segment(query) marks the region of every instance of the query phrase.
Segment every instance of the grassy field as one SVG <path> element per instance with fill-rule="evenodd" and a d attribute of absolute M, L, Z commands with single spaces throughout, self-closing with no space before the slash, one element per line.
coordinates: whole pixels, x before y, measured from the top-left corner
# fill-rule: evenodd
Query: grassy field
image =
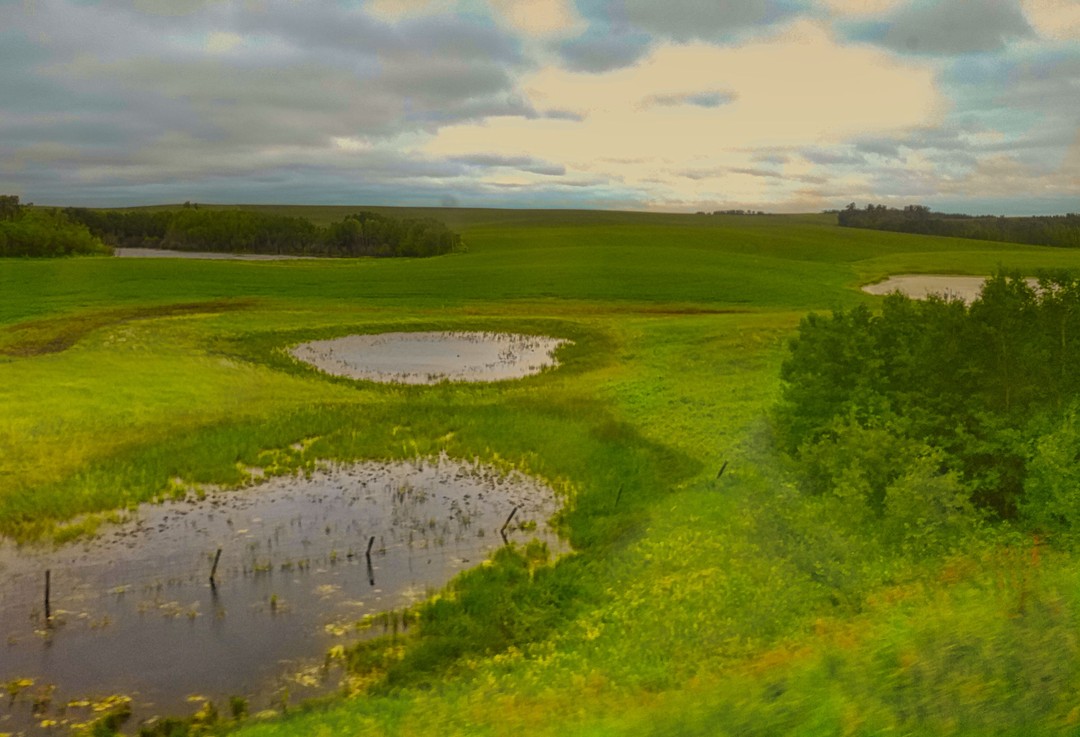
<path fill-rule="evenodd" d="M 350 653 L 360 696 L 239 726 L 249 734 L 817 735 L 1073 733 L 1080 718 L 1080 576 L 1069 552 L 1034 549 L 1022 535 L 988 529 L 966 550 L 933 559 L 896 558 L 865 533 L 795 494 L 770 443 L 768 419 L 788 338 L 805 312 L 875 302 L 857 286 L 895 272 L 988 273 L 997 268 L 1080 267 L 1080 252 L 839 228 L 826 216 L 688 216 L 627 213 L 472 210 L 397 212 L 440 217 L 463 233 L 468 252 L 424 260 L 216 262 L 92 258 L 0 261 L 0 532 L 24 539 L 85 534 L 104 513 L 162 494 L 174 480 L 242 484 L 246 464 L 288 472 L 323 460 L 448 454 L 521 468 L 547 479 L 569 499 L 560 524 L 578 552 L 548 565 L 521 551 L 465 575 L 421 614 L 420 636 Z M 543 333 L 572 339 L 557 371 L 502 385 L 397 387 L 328 379 L 285 360 L 279 348 L 302 339 L 371 331 L 446 328 Z M 275 207 L 280 212 L 330 222 L 357 208 Z"/>

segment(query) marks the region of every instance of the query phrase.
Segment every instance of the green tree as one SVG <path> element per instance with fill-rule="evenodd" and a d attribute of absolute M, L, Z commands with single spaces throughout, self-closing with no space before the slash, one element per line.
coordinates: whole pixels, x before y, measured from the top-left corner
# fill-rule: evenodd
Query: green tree
<path fill-rule="evenodd" d="M 1031 444 L 1023 497 L 1019 505 L 1021 516 L 1031 524 L 1048 532 L 1061 533 L 1080 530 L 1080 420 L 1077 415 L 1077 409 L 1074 405 L 1066 412 L 1053 430 L 1035 439 Z"/>
<path fill-rule="evenodd" d="M 15 195 L 0 195 L 0 221 L 17 219 L 20 216 L 22 209 L 19 196 Z"/>

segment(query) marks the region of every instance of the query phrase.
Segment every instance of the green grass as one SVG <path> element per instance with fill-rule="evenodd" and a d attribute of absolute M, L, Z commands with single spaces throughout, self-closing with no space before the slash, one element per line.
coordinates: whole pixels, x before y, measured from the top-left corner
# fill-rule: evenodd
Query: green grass
<path fill-rule="evenodd" d="M 1080 715 L 1080 683 L 1075 662 L 1080 593 L 1072 555 L 1048 551 L 1034 566 L 1028 540 L 1002 533 L 944 560 L 908 561 L 893 555 L 872 536 L 793 493 L 769 443 L 767 412 L 776 397 L 785 345 L 803 313 L 876 300 L 858 291 L 858 283 L 905 271 L 987 273 L 1000 264 L 1026 269 L 1080 265 L 1078 252 L 837 228 L 824 216 L 713 217 L 568 211 L 455 210 L 436 213 L 464 233 L 469 252 L 425 260 L 237 263 L 89 258 L 0 262 L 0 531 L 24 539 L 86 530 L 78 515 L 103 513 L 169 492 L 173 480 L 242 485 L 249 465 L 286 473 L 324 460 L 447 454 L 528 470 L 550 481 L 569 501 L 559 523 L 578 552 L 553 564 L 513 553 L 456 580 L 439 601 L 418 611 L 420 636 L 351 653 L 367 695 L 243 728 L 255 734 L 560 734 L 975 734 L 1068 733 Z M 279 349 L 302 339 L 370 330 L 469 329 L 546 333 L 573 339 L 557 371 L 501 384 L 400 387 L 327 378 L 289 361 Z M 358 208 L 276 208 L 328 223 Z"/>

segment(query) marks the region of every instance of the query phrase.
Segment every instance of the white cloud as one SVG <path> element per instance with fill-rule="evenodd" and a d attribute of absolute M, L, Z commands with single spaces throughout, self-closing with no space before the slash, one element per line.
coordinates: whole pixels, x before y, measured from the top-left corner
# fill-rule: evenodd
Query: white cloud
<path fill-rule="evenodd" d="M 368 13 L 384 21 L 397 22 L 423 16 L 470 13 L 485 7 L 500 24 L 527 36 L 540 38 L 571 33 L 582 30 L 583 22 L 577 13 L 572 0 L 483 0 L 479 3 L 466 0 L 370 0 L 364 8 Z"/>
<path fill-rule="evenodd" d="M 453 12 L 459 4 L 456 0 L 369 0 L 364 7 L 365 11 L 379 19 L 390 22 L 395 22 L 421 16 Z"/>
<path fill-rule="evenodd" d="M 365 139 L 352 136 L 339 136 L 331 138 L 331 142 L 337 149 L 347 152 L 361 152 L 370 150 L 372 146 L 371 142 Z"/>
<path fill-rule="evenodd" d="M 987 197 L 1015 198 L 1018 191 L 1035 198 L 1075 197 L 1080 190 L 1080 133 L 1075 142 L 1065 153 L 1058 166 L 1049 171 L 1023 162 L 1015 156 L 1006 154 L 982 159 L 967 176 L 940 183 L 940 192 L 972 198 Z"/>
<path fill-rule="evenodd" d="M 244 44 L 244 38 L 236 33 L 215 31 L 210 33 L 207 38 L 205 45 L 205 50 L 211 54 L 226 54 L 235 50 Z"/>
<path fill-rule="evenodd" d="M 532 37 L 542 37 L 566 34 L 582 29 L 583 22 L 576 12 L 570 0 L 488 0 L 489 4 L 503 22 L 518 31 Z"/>
<path fill-rule="evenodd" d="M 754 164 L 748 152 L 765 146 L 786 147 L 836 142 L 858 135 L 894 132 L 936 121 L 945 105 L 934 83 L 934 67 L 927 63 L 900 61 L 878 49 L 840 46 L 820 24 L 800 22 L 774 37 L 735 47 L 720 48 L 706 44 L 660 46 L 636 66 L 588 76 L 548 66 L 521 82 L 534 108 L 569 110 L 581 114 L 582 121 L 501 117 L 442 128 L 423 148 L 428 155 L 445 156 L 487 153 L 505 156 L 527 155 L 565 165 L 569 172 L 608 176 L 624 185 L 652 189 L 660 199 L 695 196 L 705 190 L 730 198 L 733 194 L 748 201 L 773 199 L 805 183 L 746 173 Z M 731 92 L 731 102 L 716 106 L 645 104 L 655 99 L 689 99 L 721 89 Z"/>
<path fill-rule="evenodd" d="M 134 9 L 149 15 L 178 17 L 196 13 L 211 5 L 220 4 L 221 0 L 134 0 Z"/>
<path fill-rule="evenodd" d="M 1044 37 L 1057 40 L 1080 40 L 1080 0 L 1022 0 L 1023 9 L 1028 20 L 1038 33 Z"/>
<path fill-rule="evenodd" d="M 871 16 L 889 12 L 901 4 L 906 0 L 821 0 L 824 7 L 833 14 L 837 16 L 847 16 L 860 17 Z"/>

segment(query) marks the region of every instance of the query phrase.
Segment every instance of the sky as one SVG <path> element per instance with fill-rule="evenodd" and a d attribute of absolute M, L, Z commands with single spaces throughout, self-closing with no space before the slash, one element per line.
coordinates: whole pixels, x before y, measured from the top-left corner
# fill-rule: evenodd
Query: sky
<path fill-rule="evenodd" d="M 944 211 L 1017 215 L 1080 212 L 1080 0 L 190 0 L 0 0 L 0 192 L 41 204 L 111 206 L 184 202 L 621 209 L 685 212 L 731 209 L 812 212 L 871 202 L 896 206 L 919 203 Z"/>

